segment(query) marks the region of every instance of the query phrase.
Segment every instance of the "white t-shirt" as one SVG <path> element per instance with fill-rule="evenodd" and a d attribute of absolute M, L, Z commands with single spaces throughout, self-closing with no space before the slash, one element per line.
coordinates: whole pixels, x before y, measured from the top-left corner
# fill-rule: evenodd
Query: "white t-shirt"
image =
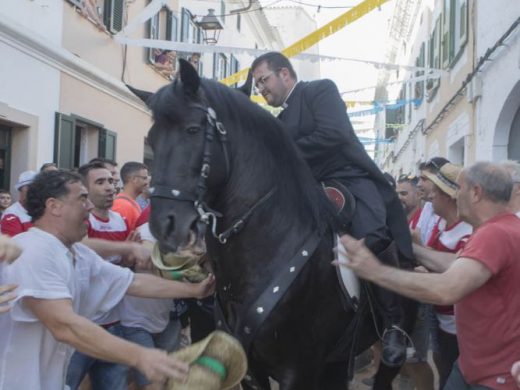
<path fill-rule="evenodd" d="M 158 333 L 163 331 L 169 323 L 170 317 L 170 312 L 174 307 L 172 299 L 146 298 L 137 297 L 126 295 L 120 307 L 120 318 L 122 326 L 130 327 L 141 328 L 151 333 Z M 151 235 L 148 222 L 137 228 L 143 240 L 154 242 L 155 238 Z"/>
<path fill-rule="evenodd" d="M 74 244 L 70 250 L 53 235 L 37 228 L 32 228 L 27 232 L 21 233 L 13 239 L 23 250 L 22 255 L 12 264 L 2 266 L 2 279 L 4 283 L 18 283 L 16 300 L 12 304 L 12 310 L 0 318 L 0 390 L 28 389 L 33 390 L 65 390 L 65 377 L 69 360 L 73 350 L 70 346 L 55 340 L 51 333 L 24 304 L 24 297 L 32 297 L 42 299 L 70 299 L 74 310 L 77 314 L 89 318 L 112 309 L 123 297 L 134 277 L 131 271 L 113 265 L 103 260 L 94 252 L 79 242 Z"/>
<path fill-rule="evenodd" d="M 97 238 L 112 241 L 125 241 L 130 232 L 125 220 L 119 213 L 109 210 L 109 218 L 104 220 L 90 213 L 88 223 L 89 226 L 87 234 L 89 238 Z M 120 321 L 120 316 L 119 307 L 117 306 L 109 312 L 98 315 L 90 319 L 96 323 L 102 325 L 112 324 Z M 115 264 L 119 264 L 122 256 L 117 255 L 104 258 L 104 260 Z"/>

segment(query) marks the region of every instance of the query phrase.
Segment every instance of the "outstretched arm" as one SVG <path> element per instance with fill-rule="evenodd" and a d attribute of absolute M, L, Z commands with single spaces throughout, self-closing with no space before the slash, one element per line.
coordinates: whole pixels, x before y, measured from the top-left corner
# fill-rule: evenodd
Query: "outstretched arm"
<path fill-rule="evenodd" d="M 345 234 L 341 237 L 341 241 L 347 250 L 349 261 L 345 263 L 336 262 L 333 264 L 351 268 L 362 278 L 405 296 L 422 302 L 441 305 L 451 305 L 456 303 L 468 294 L 480 287 L 492 276 L 492 272 L 483 264 L 475 260 L 467 258 L 459 258 L 443 273 L 423 273 L 406 271 L 383 265 L 365 245 L 363 240 L 357 240 Z"/>
<path fill-rule="evenodd" d="M 447 270 L 453 263 L 456 260 L 457 256 L 455 253 L 436 251 L 417 244 L 413 242 L 413 251 L 415 256 L 419 263 L 429 270 L 434 272 L 441 273 Z"/>
<path fill-rule="evenodd" d="M 212 294 L 215 288 L 215 279 L 213 275 L 210 275 L 200 283 L 190 283 L 174 281 L 161 278 L 153 275 L 142 273 L 136 273 L 134 278 L 127 291 L 127 294 L 135 296 L 151 298 L 203 298 Z"/>
<path fill-rule="evenodd" d="M 102 328 L 89 320 L 74 313 L 70 299 L 46 300 L 26 297 L 23 301 L 34 314 L 49 330 L 56 340 L 70 345 L 81 352 L 98 359 L 127 365 L 138 369 L 151 381 L 160 383 L 170 377 L 186 380 L 188 369 L 187 365 L 168 356 L 162 351 L 143 347 L 112 335 Z"/>

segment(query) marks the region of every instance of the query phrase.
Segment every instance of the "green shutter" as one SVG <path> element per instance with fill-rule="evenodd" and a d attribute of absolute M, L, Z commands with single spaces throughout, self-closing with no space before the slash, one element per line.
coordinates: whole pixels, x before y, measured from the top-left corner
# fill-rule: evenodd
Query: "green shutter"
<path fill-rule="evenodd" d="M 171 10 L 166 9 L 166 34 L 165 39 L 171 41 L 172 39 L 172 19 L 173 15 Z"/>
<path fill-rule="evenodd" d="M 98 153 L 99 157 L 101 157 L 116 161 L 117 134 L 117 133 L 104 128 L 99 130 L 99 134 Z"/>
<path fill-rule="evenodd" d="M 124 7 L 125 0 L 112 0 L 113 4 L 112 11 L 113 9 L 112 17 L 111 31 L 117 32 L 121 31 L 123 27 L 123 23 Z"/>
<path fill-rule="evenodd" d="M 74 168 L 75 154 L 75 122 L 74 118 L 60 113 L 55 113 L 55 136 L 54 159 L 59 168 L 68 169 Z"/>
<path fill-rule="evenodd" d="M 468 4 L 467 0 L 461 0 L 460 9 L 460 17 L 459 24 L 460 28 L 459 33 L 460 42 L 460 46 L 462 46 L 467 42 L 468 34 Z"/>
<path fill-rule="evenodd" d="M 113 33 L 116 33 L 122 30 L 123 26 L 124 14 L 124 6 L 125 0 L 105 0 L 104 5 L 104 12 L 103 16 L 104 22 L 109 31 Z"/>

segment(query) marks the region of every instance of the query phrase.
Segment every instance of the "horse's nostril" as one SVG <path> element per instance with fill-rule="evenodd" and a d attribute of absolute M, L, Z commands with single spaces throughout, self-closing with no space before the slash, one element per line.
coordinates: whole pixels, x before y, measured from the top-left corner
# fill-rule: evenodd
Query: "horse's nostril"
<path fill-rule="evenodd" d="M 175 229 L 175 217 L 172 215 L 171 214 L 168 218 L 168 222 L 166 230 L 167 235 L 170 235 Z"/>

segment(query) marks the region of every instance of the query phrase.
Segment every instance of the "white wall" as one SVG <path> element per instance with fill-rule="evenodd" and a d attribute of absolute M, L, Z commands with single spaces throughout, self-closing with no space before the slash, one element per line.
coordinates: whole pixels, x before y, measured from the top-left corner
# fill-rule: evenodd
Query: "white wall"
<path fill-rule="evenodd" d="M 510 127 L 515 113 L 520 105 L 520 52 L 520 28 L 518 27 L 505 46 L 498 48 L 485 65 L 479 75 L 482 82 L 481 96 L 476 104 L 476 131 L 475 135 L 476 147 L 476 155 L 478 160 L 490 160 L 499 161 L 507 158 L 507 145 Z M 477 59 L 484 55 L 487 50 L 494 45 L 520 15 L 520 2 L 513 0 L 502 0 L 498 2 L 481 1 L 477 2 L 476 19 L 477 28 L 476 33 L 477 51 L 476 55 Z"/>
<path fill-rule="evenodd" d="M 299 7 L 276 7 L 264 9 L 269 21 L 274 27 L 278 29 L 283 40 L 284 48 L 289 46 L 317 29 L 317 22 L 309 16 L 303 8 Z M 306 60 L 290 59 L 299 79 L 304 81 L 320 79 L 320 65 L 319 61 L 313 62 Z M 318 44 L 305 51 L 306 53 L 319 54 Z"/>
<path fill-rule="evenodd" d="M 52 160 L 54 143 L 54 114 L 59 108 L 59 98 L 60 74 L 58 69 L 42 59 L 37 52 L 26 44 L 24 33 L 55 46 L 60 46 L 62 27 L 63 1 L 49 0 L 1 0 L 0 5 L 0 70 L 0 102 L 14 109 L 38 117 L 37 129 L 30 129 L 31 138 L 29 143 L 36 143 L 36 158 L 32 158 L 32 166 L 18 166 L 13 162 L 11 181 L 15 181 L 20 171 L 29 168 L 34 169 L 44 162 Z M 20 31 L 22 34 L 13 34 L 12 31 Z"/>

